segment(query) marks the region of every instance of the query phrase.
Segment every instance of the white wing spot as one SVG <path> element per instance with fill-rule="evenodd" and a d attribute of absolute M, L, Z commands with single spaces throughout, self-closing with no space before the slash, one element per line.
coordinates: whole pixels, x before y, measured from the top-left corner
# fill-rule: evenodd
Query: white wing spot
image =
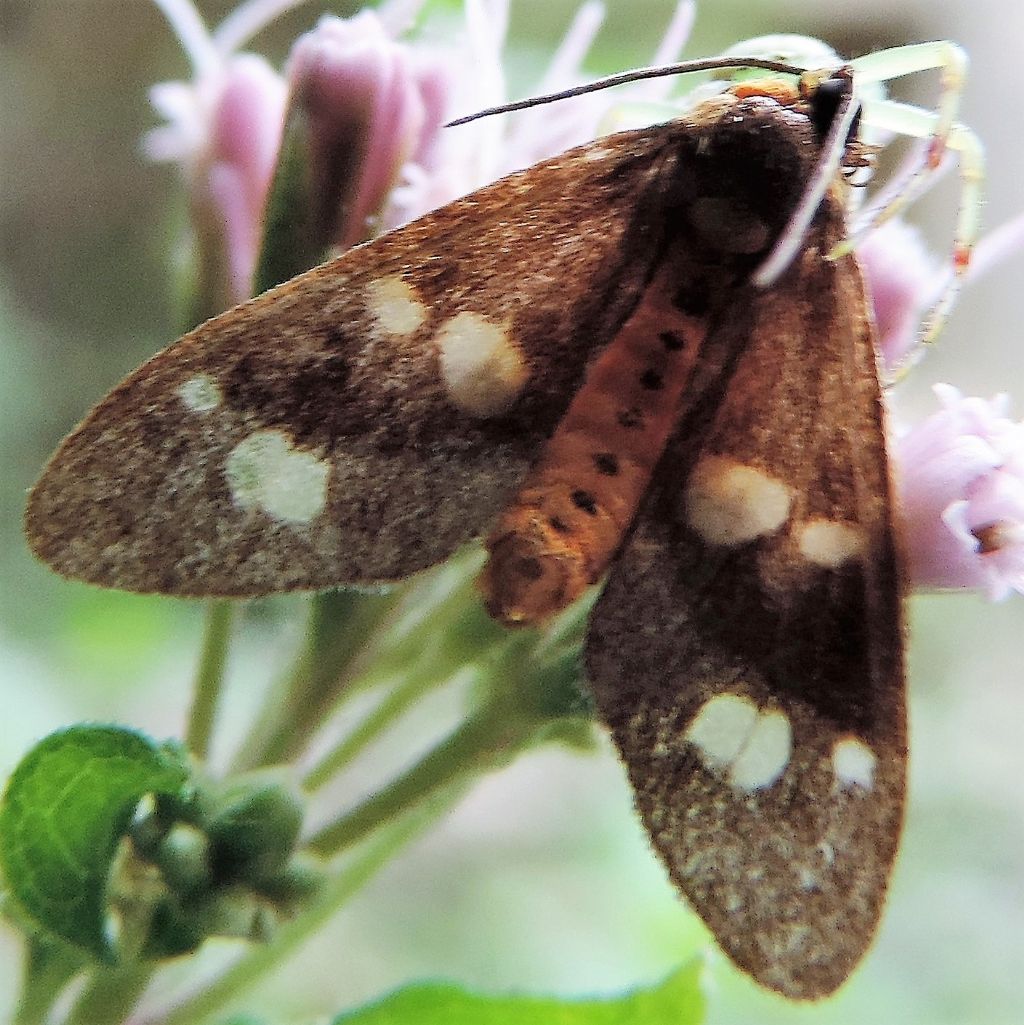
<path fill-rule="evenodd" d="M 757 708 L 749 699 L 727 693 L 717 695 L 706 702 L 691 722 L 686 732 L 686 738 L 698 748 L 706 765 L 712 768 L 725 768 L 735 760 L 746 743 L 754 727 L 757 716 Z"/>
<path fill-rule="evenodd" d="M 769 787 L 782 775 L 789 761 L 792 749 L 792 732 L 788 717 L 781 710 L 759 714 L 749 739 L 730 768 L 728 776 L 730 783 L 742 790 L 752 791 Z"/>
<path fill-rule="evenodd" d="M 370 282 L 367 286 L 367 303 L 369 312 L 376 320 L 381 329 L 390 334 L 397 335 L 407 335 L 412 333 L 422 325 L 426 318 L 427 310 L 424 304 L 419 301 L 413 288 L 402 279 L 400 275 L 393 275 Z"/>
<path fill-rule="evenodd" d="M 865 742 L 856 737 L 850 736 L 839 740 L 834 744 L 832 752 L 832 764 L 836 782 L 841 789 L 856 786 L 869 791 L 873 785 L 877 758 Z"/>
<path fill-rule="evenodd" d="M 769 787 L 782 775 L 790 758 L 792 747 L 791 727 L 788 717 L 781 711 L 759 712 L 755 704 L 747 698 L 727 693 L 714 696 L 704 704 L 687 729 L 685 737 L 696 746 L 706 767 L 711 770 L 725 775 L 731 785 L 741 790 L 752 791 Z"/>
<path fill-rule="evenodd" d="M 451 400 L 460 409 L 474 417 L 488 417 L 504 413 L 519 396 L 528 379 L 529 373 L 521 351 L 510 338 L 508 325 L 494 322 L 477 313 L 463 311 L 446 323 L 437 334 L 437 341 L 442 379 Z"/>
<path fill-rule="evenodd" d="M 228 456 L 225 468 L 225 475 L 235 504 L 245 507 L 256 507 L 275 519 L 307 524 L 322 512 L 326 504 L 329 464 L 311 453 L 294 448 L 290 437 L 281 430 L 265 430 L 251 434 L 237 445 Z"/>
<path fill-rule="evenodd" d="M 823 567 L 833 569 L 862 554 L 865 542 L 863 532 L 855 525 L 823 519 L 813 519 L 802 525 L 799 531 L 798 544 L 800 553 L 811 562 Z"/>
<path fill-rule="evenodd" d="M 216 380 L 206 373 L 198 373 L 188 379 L 176 389 L 176 394 L 180 397 L 186 408 L 193 412 L 207 412 L 216 408 L 222 403 L 222 394 Z"/>
<path fill-rule="evenodd" d="M 761 471 L 722 457 L 712 456 L 702 459 L 696 466 L 687 483 L 683 498 L 686 523 L 709 544 L 736 546 L 776 531 L 787 521 L 791 503 L 791 491 L 784 483 Z"/>

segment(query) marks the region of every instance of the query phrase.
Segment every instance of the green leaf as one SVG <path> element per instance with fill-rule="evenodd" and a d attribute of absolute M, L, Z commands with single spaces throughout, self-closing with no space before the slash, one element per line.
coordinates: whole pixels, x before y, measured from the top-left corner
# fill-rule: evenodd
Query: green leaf
<path fill-rule="evenodd" d="M 88 724 L 74 726 L 48 736 L 25 756 L 10 779 L 0 811 L 0 864 L 10 891 L 33 920 L 50 933 L 109 962 L 115 957 L 106 932 L 107 883 L 113 861 L 138 801 L 146 794 L 180 795 L 190 773 L 177 752 L 133 730 L 117 726 Z"/>
<path fill-rule="evenodd" d="M 333 1025 L 690 1025 L 698 1025 L 704 1019 L 705 1003 L 699 980 L 703 963 L 698 960 L 686 964 L 653 988 L 633 990 L 624 995 L 607 999 L 578 1001 L 518 996 L 485 996 L 469 992 L 452 984 L 417 984 L 400 990 L 371 1005 L 346 1013 L 335 1019 Z"/>

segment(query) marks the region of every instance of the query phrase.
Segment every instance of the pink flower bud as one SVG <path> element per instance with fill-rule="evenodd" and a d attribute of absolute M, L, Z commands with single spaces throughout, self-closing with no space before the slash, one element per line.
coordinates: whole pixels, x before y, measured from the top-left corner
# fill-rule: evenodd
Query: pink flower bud
<path fill-rule="evenodd" d="M 992 600 L 1001 600 L 1013 591 L 1024 592 L 1024 424 L 1007 419 L 1005 395 L 990 401 L 964 397 L 948 384 L 934 388 L 944 408 L 898 438 L 893 447 L 898 492 L 902 508 L 905 546 L 912 584 L 928 588 L 978 588 Z"/>
<path fill-rule="evenodd" d="M 280 139 L 285 97 L 284 83 L 262 59 L 253 55 L 243 54 L 232 58 L 225 70 L 219 95 L 212 111 L 207 151 L 199 161 L 193 183 L 193 200 L 198 216 L 211 217 L 220 229 L 226 269 L 229 305 L 241 301 L 251 294 L 252 275 L 262 235 L 263 213 Z"/>
<path fill-rule="evenodd" d="M 151 103 L 169 122 L 147 134 L 143 147 L 151 160 L 176 162 L 181 168 L 188 190 L 198 251 L 200 312 L 209 316 L 248 297 L 262 229 L 264 205 L 280 141 L 285 98 L 285 82 L 261 56 L 221 51 L 187 3 L 164 1 L 166 12 L 181 34 L 183 44 L 192 56 L 196 74 L 191 82 L 161 83 L 150 90 Z"/>
<path fill-rule="evenodd" d="M 885 368 L 896 368 L 912 348 L 919 334 L 922 317 L 937 295 L 937 282 L 943 280 L 944 270 L 925 245 L 917 229 L 896 218 L 875 229 L 856 248 L 874 312 L 878 346 Z"/>
<path fill-rule="evenodd" d="M 440 65 L 417 59 L 409 47 L 391 39 L 376 13 L 366 10 L 347 20 L 325 15 L 315 29 L 299 38 L 292 50 L 287 71 L 290 87 L 288 133 L 297 125 L 307 136 L 310 194 L 317 206 L 316 217 L 325 241 L 345 249 L 371 235 L 370 219 L 380 212 L 408 162 L 428 164 L 446 104 L 446 80 Z"/>

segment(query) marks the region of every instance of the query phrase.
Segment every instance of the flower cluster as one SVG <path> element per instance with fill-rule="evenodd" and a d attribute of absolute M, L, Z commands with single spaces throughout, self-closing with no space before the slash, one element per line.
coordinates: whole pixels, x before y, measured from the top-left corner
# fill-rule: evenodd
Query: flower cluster
<path fill-rule="evenodd" d="M 214 32 L 208 34 L 188 0 L 157 0 L 175 27 L 194 66 L 193 82 L 156 85 L 151 100 L 168 123 L 149 134 L 145 147 L 152 158 L 177 161 L 188 180 L 197 234 L 206 264 L 222 267 L 223 306 L 249 295 L 274 163 L 296 145 L 306 168 L 310 212 L 322 246 L 348 247 L 377 231 L 393 227 L 493 179 L 595 136 L 609 122 L 609 108 L 663 102 L 673 85 L 666 80 L 633 84 L 610 101 L 601 93 L 499 119 L 485 119 L 454 132 L 439 131 L 447 117 L 503 102 L 506 98 L 501 68 L 509 0 L 465 0 L 465 23 L 455 44 L 431 42 L 428 30 L 410 43 L 401 38 L 423 5 L 416 0 L 392 0 L 348 19 L 326 17 L 296 42 L 283 76 L 256 55 L 237 52 L 272 17 L 299 0 L 249 0 Z M 891 446 L 912 580 L 917 587 L 978 588 L 994 599 L 1024 588 L 1024 426 L 1005 417 L 1005 398 L 985 403 L 940 385 L 941 412 L 899 433 Z M 944 272 L 911 227 L 893 220 L 872 232 L 858 248 L 874 303 L 883 362 L 897 366 L 911 350 L 923 312 L 932 304 Z M 601 24 L 603 8 L 591 0 L 581 7 L 536 90 L 549 92 L 583 81 L 582 63 Z M 654 62 L 675 60 L 687 38 L 694 13 L 693 2 L 679 2 Z M 1015 224 L 979 246 L 975 264 L 982 269 L 1020 247 L 1024 228 Z"/>
<path fill-rule="evenodd" d="M 966 587 L 979 589 L 995 601 L 1015 591 L 1024 593 L 1024 423 L 1011 421 L 1006 415 L 1008 401 L 1005 395 L 990 401 L 964 397 L 953 387 L 943 384 L 934 388 L 943 408 L 899 437 L 893 446 L 904 524 L 905 543 L 912 580 L 920 587 Z"/>

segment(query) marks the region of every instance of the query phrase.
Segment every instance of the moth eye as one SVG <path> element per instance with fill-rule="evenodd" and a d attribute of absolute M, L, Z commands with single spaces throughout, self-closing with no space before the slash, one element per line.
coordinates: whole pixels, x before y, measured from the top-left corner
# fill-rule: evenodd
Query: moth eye
<path fill-rule="evenodd" d="M 815 89 L 810 99 L 809 117 L 819 137 L 824 140 L 828 133 L 845 96 L 852 86 L 847 78 L 837 76 L 821 82 Z M 859 128 L 860 115 L 859 111 L 855 116 L 848 134 L 848 139 L 855 138 Z"/>

